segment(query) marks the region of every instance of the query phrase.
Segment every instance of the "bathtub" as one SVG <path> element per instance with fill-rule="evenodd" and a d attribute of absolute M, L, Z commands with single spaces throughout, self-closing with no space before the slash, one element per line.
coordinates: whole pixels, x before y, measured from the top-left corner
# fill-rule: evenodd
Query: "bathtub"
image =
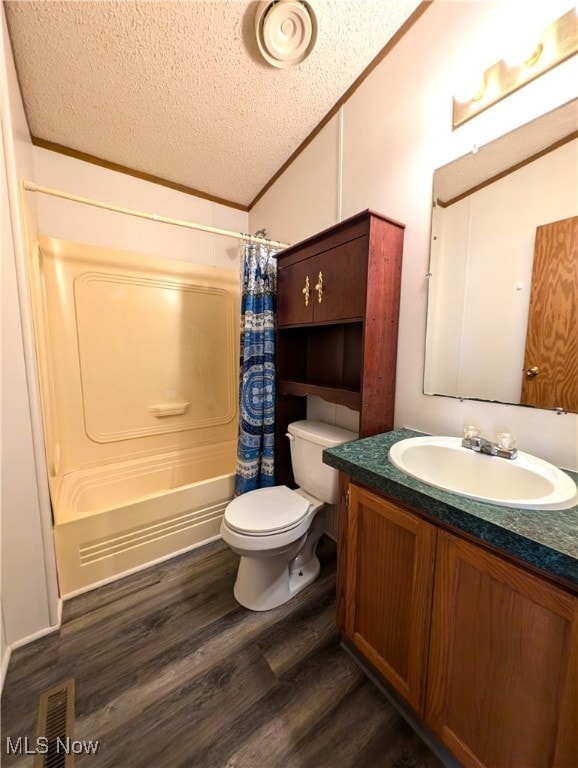
<path fill-rule="evenodd" d="M 238 272 L 41 236 L 30 262 L 31 280 L 49 484 L 53 512 L 56 555 L 61 597 L 70 596 L 204 543 L 218 536 L 223 510 L 233 494 L 238 423 L 239 285 Z"/>
<path fill-rule="evenodd" d="M 234 492 L 235 442 L 230 445 L 209 446 L 198 456 L 183 452 L 71 473 L 65 476 L 54 494 L 54 532 L 61 597 L 69 597 L 205 543 L 218 537 L 222 515 Z"/>

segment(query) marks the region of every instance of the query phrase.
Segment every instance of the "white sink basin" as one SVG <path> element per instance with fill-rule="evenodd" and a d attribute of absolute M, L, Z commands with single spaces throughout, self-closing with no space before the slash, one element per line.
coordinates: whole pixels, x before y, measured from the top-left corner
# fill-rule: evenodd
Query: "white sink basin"
<path fill-rule="evenodd" d="M 394 466 L 408 475 L 429 485 L 475 499 L 502 506 L 542 510 L 560 510 L 567 509 L 578 503 L 578 491 L 575 483 L 568 475 L 553 465 L 532 455 L 521 452 L 512 460 L 478 453 L 461 446 L 461 438 L 425 436 L 406 439 L 394 444 L 389 452 L 389 458 Z"/>

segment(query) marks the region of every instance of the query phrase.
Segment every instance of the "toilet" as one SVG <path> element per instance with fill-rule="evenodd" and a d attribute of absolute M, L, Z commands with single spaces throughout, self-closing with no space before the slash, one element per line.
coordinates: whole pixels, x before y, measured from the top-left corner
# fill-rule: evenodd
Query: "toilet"
<path fill-rule="evenodd" d="M 255 611 L 269 610 L 285 603 L 316 579 L 320 570 L 320 564 L 315 552 L 318 541 L 324 530 L 324 504 L 336 504 L 338 499 L 338 471 L 324 464 L 322 460 L 323 449 L 357 439 L 357 433 L 317 421 L 303 420 L 289 424 L 287 436 L 290 440 L 291 458 L 294 476 L 299 488 L 292 490 L 285 485 L 254 490 L 235 498 L 226 508 L 221 525 L 222 539 L 241 557 L 233 594 L 242 606 Z"/>

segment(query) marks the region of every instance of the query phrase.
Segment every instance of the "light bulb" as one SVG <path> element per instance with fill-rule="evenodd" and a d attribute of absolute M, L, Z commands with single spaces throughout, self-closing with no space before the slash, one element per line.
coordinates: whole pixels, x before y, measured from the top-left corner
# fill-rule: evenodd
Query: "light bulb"
<path fill-rule="evenodd" d="M 540 41 L 539 36 L 530 36 L 528 37 L 520 37 L 513 40 L 509 41 L 507 51 L 503 59 L 507 66 L 514 67 L 525 65 L 532 66 L 539 59 L 543 49 L 542 43 Z"/>
<path fill-rule="evenodd" d="M 481 99 L 484 93 L 485 87 L 485 81 L 482 73 L 465 72 L 464 75 L 459 78 L 454 87 L 454 100 L 463 104 Z"/>

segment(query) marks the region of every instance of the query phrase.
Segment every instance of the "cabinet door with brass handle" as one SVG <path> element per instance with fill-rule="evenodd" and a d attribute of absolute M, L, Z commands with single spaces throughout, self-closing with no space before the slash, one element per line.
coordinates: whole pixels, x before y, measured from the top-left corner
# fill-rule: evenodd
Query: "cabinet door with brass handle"
<path fill-rule="evenodd" d="M 365 313 L 365 299 L 367 291 L 367 257 L 368 239 L 365 235 L 353 239 L 336 247 L 328 249 L 314 256 L 280 266 L 278 274 L 277 307 L 277 327 L 314 323 L 327 323 L 343 320 L 347 321 L 362 320 Z"/>
<path fill-rule="evenodd" d="M 315 286 L 315 290 L 317 291 L 318 297 L 318 303 L 321 304 L 323 297 L 323 276 L 322 271 L 319 271 L 318 280 L 318 281 Z"/>
<path fill-rule="evenodd" d="M 303 292 L 305 306 L 307 307 L 309 303 L 310 291 L 310 285 L 309 276 L 306 276 L 305 280 L 305 284 L 302 290 L 302 294 Z"/>
<path fill-rule="evenodd" d="M 280 267 L 278 271 L 277 292 L 277 327 L 313 323 L 313 318 L 314 299 L 313 288 L 318 271 L 306 259 L 295 263 Z"/>
<path fill-rule="evenodd" d="M 314 303 L 314 322 L 330 322 L 343 319 L 362 319 L 365 311 L 365 299 L 367 288 L 367 237 L 358 237 L 334 249 L 329 249 L 317 257 L 311 271 L 316 276 L 314 287 L 317 299 Z"/>

